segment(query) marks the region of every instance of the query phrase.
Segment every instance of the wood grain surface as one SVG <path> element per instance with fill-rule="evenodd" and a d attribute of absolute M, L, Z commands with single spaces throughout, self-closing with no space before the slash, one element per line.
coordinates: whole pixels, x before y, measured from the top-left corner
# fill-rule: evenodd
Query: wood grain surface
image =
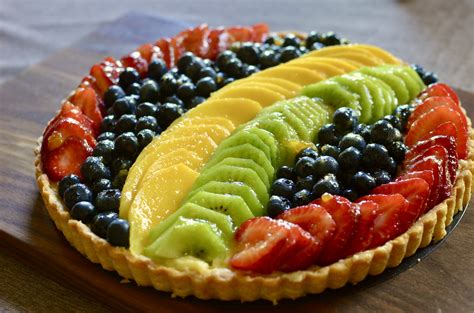
<path fill-rule="evenodd" d="M 120 20 L 87 36 L 70 48 L 60 51 L 41 63 L 28 69 L 15 78 L 0 86 L 1 113 L 0 118 L 0 185 L 1 189 L 0 232 L 1 273 L 0 288 L 0 310 L 11 311 L 61 312 L 66 311 L 102 312 L 113 310 L 144 310 L 166 312 L 289 312 L 307 312 L 311 311 L 332 312 L 350 311 L 355 312 L 381 311 L 390 312 L 472 312 L 474 308 L 472 294 L 474 290 L 474 257 L 472 242 L 474 235 L 474 215 L 469 209 L 460 225 L 442 246 L 416 266 L 390 280 L 376 286 L 364 288 L 346 288 L 300 299 L 296 301 L 285 300 L 275 307 L 266 302 L 247 303 L 208 301 L 192 299 L 172 299 L 168 293 L 158 292 L 149 288 L 140 288 L 132 284 L 120 284 L 121 280 L 117 274 L 102 270 L 98 265 L 91 263 L 72 248 L 55 228 L 47 214 L 35 184 L 33 166 L 33 148 L 46 123 L 58 108 L 61 99 L 76 86 L 89 67 L 107 53 L 118 56 L 132 49 L 139 43 L 151 40 L 160 36 L 159 30 L 150 28 L 157 19 L 134 15 L 128 15 Z M 460 96 L 470 116 L 474 116 L 474 93 L 460 91 Z M 137 31 L 133 33 L 125 32 L 131 24 Z M 3 257 L 7 253 L 15 258 Z"/>

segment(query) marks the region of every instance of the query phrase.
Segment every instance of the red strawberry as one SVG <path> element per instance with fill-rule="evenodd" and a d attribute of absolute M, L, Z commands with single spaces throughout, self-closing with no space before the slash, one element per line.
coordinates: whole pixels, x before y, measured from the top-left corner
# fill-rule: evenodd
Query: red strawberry
<path fill-rule="evenodd" d="M 315 237 L 320 244 L 322 248 L 334 234 L 336 229 L 336 223 L 330 214 L 321 206 L 314 204 L 310 204 L 294 208 L 293 208 L 284 212 L 277 217 L 277 219 L 282 219 L 295 224 L 307 231 L 314 237 Z"/>
<path fill-rule="evenodd" d="M 323 194 L 323 196 L 312 203 L 314 203 L 324 207 L 334 220 L 336 224 L 336 230 L 333 238 L 326 243 L 317 262 L 318 265 L 325 265 L 330 264 L 346 256 L 344 253 L 349 242 L 355 230 L 360 214 L 357 207 L 352 205 L 350 201 L 343 197 L 330 195 L 331 194 Z"/>
<path fill-rule="evenodd" d="M 168 38 L 163 38 L 158 40 L 155 44 L 160 50 L 164 60 L 168 68 L 171 68 L 174 64 L 174 52 L 170 51 L 170 39 Z"/>
<path fill-rule="evenodd" d="M 103 107 L 102 101 L 96 93 L 91 87 L 87 87 L 81 88 L 76 89 L 75 93 L 70 97 L 69 101 L 79 107 L 85 115 L 91 119 L 96 125 L 100 125 L 102 121 L 102 114 L 100 109 L 102 105 Z"/>
<path fill-rule="evenodd" d="M 215 60 L 215 59 L 219 53 L 223 51 L 229 46 L 230 46 L 229 41 L 229 37 L 224 28 L 220 27 L 220 28 L 210 30 L 209 34 L 208 35 L 207 40 L 209 47 L 208 52 L 206 56 L 207 59 Z"/>
<path fill-rule="evenodd" d="M 407 200 L 401 195 L 397 193 L 386 193 L 382 194 L 375 194 L 367 195 L 358 199 L 356 202 L 359 203 L 363 201 L 370 201 L 375 203 L 378 205 L 373 228 L 373 235 L 372 240 L 367 248 L 373 248 L 381 245 L 397 236 L 401 233 L 400 228 L 400 219 L 403 211 L 405 211 L 409 204 Z"/>
<path fill-rule="evenodd" d="M 295 231 L 291 231 L 291 237 L 288 239 L 288 243 L 293 242 L 295 244 L 291 244 L 293 253 L 289 254 L 285 262 L 277 269 L 284 272 L 291 272 L 306 269 L 315 263 L 316 259 L 321 251 L 321 245 L 319 241 L 301 228 L 295 224 L 289 223 L 295 226 Z"/>
<path fill-rule="evenodd" d="M 60 111 L 56 117 L 48 123 L 48 125 L 44 132 L 44 138 L 49 133 L 57 121 L 64 118 L 72 118 L 79 122 L 83 126 L 93 132 L 94 138 L 98 134 L 99 126 L 94 124 L 92 120 L 82 113 L 81 109 L 70 102 L 66 101 L 62 106 Z"/>
<path fill-rule="evenodd" d="M 60 147 L 52 151 L 48 151 L 47 153 L 42 153 L 42 165 L 45 172 L 52 181 L 58 181 L 68 174 L 75 174 L 81 177 L 80 168 L 85 159 L 92 154 L 93 150 L 87 143 L 85 140 L 74 136 L 72 137 L 68 137 Z"/>
<path fill-rule="evenodd" d="M 94 77 L 95 81 L 94 87 L 100 97 L 102 97 L 107 89 L 112 85 L 117 83 L 119 75 L 121 70 L 114 59 L 109 57 L 105 59 L 101 62 L 92 66 L 90 73 L 91 76 Z"/>
<path fill-rule="evenodd" d="M 424 137 L 441 124 L 450 121 L 455 124 L 457 132 L 456 143 L 457 141 L 457 154 L 460 159 L 465 159 L 467 156 L 467 149 L 468 133 L 460 114 L 451 108 L 445 106 L 441 106 L 430 110 L 422 115 L 412 125 L 405 139 L 406 145 L 410 147 L 417 143 L 420 139 Z"/>
<path fill-rule="evenodd" d="M 141 57 L 148 63 L 157 58 L 161 58 L 162 56 L 160 49 L 150 43 L 138 47 L 137 51 L 139 52 Z"/>
<path fill-rule="evenodd" d="M 91 87 L 95 89 L 97 89 L 96 82 L 95 78 L 93 76 L 89 75 L 88 75 L 82 79 L 81 82 L 78 87 L 81 88 L 87 87 Z"/>
<path fill-rule="evenodd" d="M 209 29 L 206 24 L 202 24 L 194 28 L 191 28 L 181 33 L 176 37 L 180 38 L 180 45 L 185 51 L 189 51 L 200 57 L 204 57 L 208 54 L 209 50 L 209 44 L 208 40 Z"/>
<path fill-rule="evenodd" d="M 141 55 L 139 51 L 135 51 L 121 58 L 121 63 L 124 68 L 129 67 L 131 67 L 137 70 L 137 71 L 141 76 L 143 78 L 146 76 L 148 68 L 148 63 Z"/>
<path fill-rule="evenodd" d="M 257 42 L 263 42 L 266 38 L 267 37 L 269 32 L 269 28 L 267 24 L 261 23 L 260 23 L 252 26 L 252 41 Z"/>
<path fill-rule="evenodd" d="M 346 254 L 351 255 L 358 252 L 366 250 L 370 245 L 372 241 L 374 234 L 374 230 L 375 220 L 377 216 L 378 208 L 378 204 L 372 201 L 366 201 L 362 200 L 357 203 L 353 203 L 353 205 L 358 205 L 360 212 L 360 216 L 358 224 L 351 241 L 348 246 Z"/>
<path fill-rule="evenodd" d="M 444 178 L 442 176 L 444 170 L 442 166 L 442 161 L 437 159 L 433 156 L 426 158 L 415 163 L 406 168 L 406 172 L 430 170 L 433 174 L 433 184 L 431 185 L 433 190 L 431 190 L 429 200 L 427 204 L 427 209 L 429 209 L 428 204 L 432 205 L 438 203 L 441 197 L 440 192 L 443 188 L 441 184 Z"/>
<path fill-rule="evenodd" d="M 297 225 L 281 220 L 275 220 L 268 217 L 255 217 L 241 224 L 236 233 L 235 238 L 237 243 L 236 252 L 230 259 L 231 266 L 237 269 L 253 271 L 266 274 L 282 268 L 288 268 L 292 267 L 297 263 L 304 264 L 306 269 L 313 262 L 314 256 L 307 253 L 309 249 L 301 249 L 317 243 L 312 236 Z M 292 258 L 296 259 L 297 255 L 304 257 L 308 260 L 299 260 L 291 261 Z M 303 253 L 298 253 L 303 250 L 307 250 Z"/>
<path fill-rule="evenodd" d="M 427 182 L 420 178 L 410 178 L 412 179 L 407 179 L 384 184 L 377 187 L 372 191 L 375 194 L 386 194 L 384 195 L 398 194 L 402 195 L 408 202 L 407 206 L 400 210 L 399 220 L 399 229 L 400 233 L 406 231 L 417 219 L 425 210 L 425 209 L 430 191 L 430 187 Z"/>
<path fill-rule="evenodd" d="M 249 27 L 237 26 L 233 26 L 235 27 L 230 27 L 226 29 L 226 32 L 230 37 L 231 42 L 244 42 L 251 41 L 253 36 L 253 30 Z"/>
<path fill-rule="evenodd" d="M 429 170 L 423 170 L 419 171 L 413 171 L 407 172 L 398 177 L 397 177 L 395 181 L 399 181 L 414 178 L 420 178 L 426 181 L 431 188 L 430 189 L 430 193 L 428 196 L 428 201 L 427 206 L 428 208 L 433 206 L 438 197 L 438 193 L 437 189 L 433 184 L 434 180 L 434 176 L 433 171 Z"/>
<path fill-rule="evenodd" d="M 456 126 L 451 122 L 446 122 L 441 124 L 431 131 L 426 135 L 422 138 L 421 137 L 420 141 L 428 140 L 433 137 L 436 136 L 447 136 L 455 138 L 457 137 L 456 130 L 457 132 Z"/>
<path fill-rule="evenodd" d="M 51 151 L 61 146 L 67 138 L 72 136 L 80 138 L 85 140 L 91 148 L 95 148 L 96 142 L 94 136 L 91 129 L 84 126 L 79 122 L 73 118 L 69 117 L 65 117 L 55 122 L 43 138 L 45 142 L 45 147 L 47 151 Z"/>
<path fill-rule="evenodd" d="M 432 96 L 426 99 L 420 104 L 416 108 L 412 113 L 407 123 L 408 130 L 412 124 L 424 114 L 437 107 L 446 106 L 458 112 L 461 117 L 463 125 L 467 128 L 467 120 L 464 113 L 459 105 L 455 102 L 449 97 Z"/>
<path fill-rule="evenodd" d="M 452 88 L 445 84 L 441 83 L 434 83 L 436 84 L 431 84 L 428 88 L 424 90 L 420 96 L 422 100 L 429 97 L 438 96 L 446 96 L 452 98 L 452 99 L 455 103 L 460 104 L 459 98 L 458 97 L 456 93 Z"/>

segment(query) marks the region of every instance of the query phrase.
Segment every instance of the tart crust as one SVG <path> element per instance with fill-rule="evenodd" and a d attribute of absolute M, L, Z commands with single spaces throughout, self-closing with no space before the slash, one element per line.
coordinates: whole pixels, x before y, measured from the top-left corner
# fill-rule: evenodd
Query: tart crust
<path fill-rule="evenodd" d="M 446 228 L 452 221 L 455 214 L 465 208 L 469 203 L 474 186 L 472 180 L 474 173 L 474 132 L 469 118 L 467 117 L 469 125 L 469 156 L 467 160 L 460 160 L 456 179 L 451 196 L 428 211 L 403 234 L 379 247 L 361 252 L 324 267 L 313 266 L 305 270 L 288 273 L 275 273 L 264 275 L 234 270 L 227 268 L 187 268 L 180 270 L 173 267 L 157 264 L 147 257 L 134 255 L 127 249 L 112 246 L 105 240 L 94 234 L 89 227 L 79 221 L 71 219 L 70 215 L 57 192 L 57 184 L 50 182 L 47 176 L 42 170 L 40 150 L 42 136 L 38 141 L 38 146 L 35 150 L 35 166 L 37 183 L 48 212 L 57 227 L 64 235 L 71 245 L 92 262 L 101 264 L 104 269 L 116 272 L 124 278 L 134 280 L 139 286 L 152 286 L 157 290 L 171 292 L 173 296 L 185 297 L 192 295 L 201 299 L 210 299 L 252 301 L 266 299 L 276 303 L 279 299 L 290 298 L 294 299 L 309 294 L 321 293 L 326 289 L 337 289 L 349 283 L 356 284 L 368 276 L 381 274 L 385 269 L 398 266 L 405 258 L 411 256 L 418 250 L 442 239 L 446 234 Z"/>

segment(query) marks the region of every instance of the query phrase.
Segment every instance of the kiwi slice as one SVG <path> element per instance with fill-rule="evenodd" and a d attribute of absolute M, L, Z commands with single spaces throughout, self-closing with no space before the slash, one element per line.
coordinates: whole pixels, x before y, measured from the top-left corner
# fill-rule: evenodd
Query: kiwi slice
<path fill-rule="evenodd" d="M 225 258 L 228 253 L 228 249 L 221 237 L 221 232 L 215 224 L 204 220 L 179 217 L 177 221 L 155 241 L 151 245 L 144 249 L 144 255 L 154 259 L 158 258 L 173 259 L 185 256 L 193 256 L 210 263 L 217 258 Z"/>
<path fill-rule="evenodd" d="M 275 168 L 279 161 L 279 158 L 278 143 L 275 138 L 274 135 L 266 130 L 258 128 L 250 128 L 245 131 L 256 135 L 269 147 L 272 162 L 272 166 Z"/>
<path fill-rule="evenodd" d="M 356 111 L 360 113 L 362 108 L 359 102 L 359 98 L 360 98 L 357 94 L 350 92 L 339 84 L 331 79 L 329 79 L 318 83 L 306 86 L 302 89 L 301 94 L 312 98 L 319 98 L 330 105 L 336 108 L 343 107 L 349 107 Z"/>
<path fill-rule="evenodd" d="M 192 191 L 188 196 L 188 198 L 192 197 L 196 193 L 200 191 L 206 191 L 218 194 L 228 194 L 240 196 L 246 203 L 249 208 L 255 216 L 260 216 L 266 214 L 264 209 L 266 204 L 259 201 L 258 197 L 254 191 L 250 187 L 245 184 L 241 182 L 228 182 L 212 181 L 207 183 L 199 188 Z M 189 203 L 185 205 L 195 205 L 190 203 Z M 222 214 L 213 211 L 211 211 L 217 214 Z"/>
<path fill-rule="evenodd" d="M 265 204 L 268 200 L 268 190 L 265 185 L 261 180 L 259 176 L 252 170 L 248 168 L 243 168 L 235 166 L 227 165 L 220 165 L 208 169 L 208 170 L 201 172 L 201 174 L 198 178 L 193 187 L 193 190 L 198 188 L 211 181 L 232 182 L 240 182 L 245 184 L 254 190 L 257 195 L 260 202 Z M 244 145 L 240 147 L 244 147 Z"/>
<path fill-rule="evenodd" d="M 265 171 L 269 178 L 273 177 L 275 170 L 270 160 L 265 153 L 261 150 L 248 143 L 241 145 L 220 150 L 215 152 L 212 158 L 205 166 L 201 172 L 202 174 L 213 168 L 217 164 L 226 159 L 227 158 L 237 158 L 253 160 L 257 164 L 261 166 Z"/>
<path fill-rule="evenodd" d="M 381 87 L 385 99 L 384 114 L 386 115 L 390 115 L 397 106 L 398 104 L 398 100 L 393 89 L 381 79 L 370 77 L 376 80 Z"/>
<path fill-rule="evenodd" d="M 250 127 L 255 127 L 266 130 L 272 133 L 280 145 L 284 141 L 289 140 L 287 139 L 298 140 L 299 138 L 297 133 L 293 127 L 284 121 L 283 117 L 281 115 L 277 115 L 269 114 L 262 117 L 253 121 Z"/>
<path fill-rule="evenodd" d="M 340 84 L 351 92 L 358 94 L 360 98 L 360 104 L 362 108 L 360 115 L 360 121 L 363 123 L 367 123 L 371 120 L 372 116 L 373 101 L 370 92 L 365 84 L 365 78 L 359 75 L 353 74 L 349 74 L 331 78 L 336 82 Z"/>
<path fill-rule="evenodd" d="M 172 214 L 167 217 L 150 230 L 147 240 L 148 243 L 152 243 L 167 230 L 181 217 L 196 219 L 206 220 L 216 225 L 222 233 L 222 237 L 225 242 L 229 244 L 232 240 L 234 231 L 234 226 L 232 220 L 229 216 L 203 207 L 193 203 L 186 203 Z"/>
<path fill-rule="evenodd" d="M 269 107 L 265 113 L 262 111 L 263 114 L 274 114 L 279 116 L 279 118 L 283 118 L 285 122 L 289 124 L 297 132 L 299 139 L 306 141 L 310 140 L 309 130 L 303 121 L 297 116 L 288 109 L 289 104 L 287 105 L 283 105 L 273 106 Z"/>
<path fill-rule="evenodd" d="M 360 69 L 361 74 L 362 73 L 382 80 L 392 88 L 398 100 L 398 104 L 408 103 L 409 99 L 409 95 L 406 84 L 401 78 L 394 74 L 384 70 L 379 67 L 364 67 Z"/>
<path fill-rule="evenodd" d="M 240 196 L 229 194 L 218 194 L 206 191 L 199 191 L 189 198 L 188 202 L 193 203 L 198 205 L 223 214 L 230 216 L 235 225 L 238 226 L 250 218 L 255 217 L 245 202 Z"/>
<path fill-rule="evenodd" d="M 225 165 L 229 165 L 252 169 L 254 171 L 255 171 L 265 185 L 267 189 L 269 189 L 273 176 L 273 171 L 271 172 L 271 176 L 268 176 L 267 173 L 263 167 L 255 162 L 254 160 L 246 158 L 232 157 L 228 157 L 223 159 L 218 163 L 213 166 Z"/>
<path fill-rule="evenodd" d="M 415 98 L 424 87 L 423 83 L 416 72 L 413 73 L 409 71 L 411 69 L 407 66 L 382 66 L 381 68 L 401 78 L 405 82 L 407 89 L 409 93 L 409 101 Z"/>
<path fill-rule="evenodd" d="M 373 101 L 371 118 L 370 122 L 376 121 L 380 119 L 384 116 L 385 104 L 385 96 L 381 86 L 376 79 L 370 76 L 364 76 L 364 84 L 368 89 L 372 97 L 372 101 Z"/>

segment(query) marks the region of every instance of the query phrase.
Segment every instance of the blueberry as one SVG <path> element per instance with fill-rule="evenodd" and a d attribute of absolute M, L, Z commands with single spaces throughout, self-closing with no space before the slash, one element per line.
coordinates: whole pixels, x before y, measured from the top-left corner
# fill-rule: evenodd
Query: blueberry
<path fill-rule="evenodd" d="M 111 168 L 112 174 L 115 175 L 121 171 L 122 170 L 128 170 L 131 166 L 134 163 L 130 160 L 125 158 L 119 157 L 112 161 Z"/>
<path fill-rule="evenodd" d="M 157 107 L 156 115 L 159 125 L 162 129 L 166 129 L 173 121 L 179 117 L 184 114 L 182 107 L 174 103 L 165 103 Z"/>
<path fill-rule="evenodd" d="M 125 90 L 132 84 L 140 81 L 140 76 L 136 69 L 135 69 L 131 67 L 126 67 L 123 71 L 119 76 L 119 84 L 121 88 Z"/>
<path fill-rule="evenodd" d="M 94 205 L 89 202 L 85 201 L 83 201 L 76 203 L 71 209 L 71 217 L 76 220 L 78 220 L 86 224 L 91 222 L 96 212 Z"/>
<path fill-rule="evenodd" d="M 296 189 L 296 187 L 293 181 L 285 178 L 279 178 L 273 182 L 270 193 L 272 194 L 270 195 L 276 195 L 284 197 L 288 199 L 291 199 Z"/>
<path fill-rule="evenodd" d="M 322 155 L 324 155 L 332 157 L 336 159 L 339 157 L 340 151 L 339 147 L 333 145 L 325 144 L 320 149 L 321 156 Z"/>
<path fill-rule="evenodd" d="M 310 51 L 314 51 L 319 50 L 325 47 L 325 45 L 321 43 L 317 42 L 316 42 L 312 44 L 309 48 Z"/>
<path fill-rule="evenodd" d="M 401 125 L 401 129 L 403 132 L 406 128 L 407 123 L 410 116 L 414 108 L 410 105 L 401 105 L 396 108 L 394 112 L 394 115 L 399 118 Z"/>
<path fill-rule="evenodd" d="M 159 83 L 161 96 L 164 98 L 173 94 L 174 94 L 177 88 L 178 87 L 176 78 L 171 74 L 167 73 L 168 74 L 163 75 Z"/>
<path fill-rule="evenodd" d="M 296 175 L 300 177 L 304 177 L 309 175 L 313 172 L 315 164 L 315 159 L 307 156 L 299 158 L 295 165 L 295 168 L 294 168 Z"/>
<path fill-rule="evenodd" d="M 389 153 L 399 165 L 400 164 L 402 163 L 405 157 L 405 155 L 408 150 L 407 146 L 401 142 L 400 141 L 396 141 L 389 145 L 388 149 Z"/>
<path fill-rule="evenodd" d="M 58 192 L 61 197 L 63 197 L 66 190 L 67 189 L 72 185 L 80 183 L 80 180 L 78 176 L 73 174 L 71 174 L 62 178 L 58 185 Z"/>
<path fill-rule="evenodd" d="M 98 193 L 97 197 L 95 199 L 95 206 L 98 212 L 107 212 L 111 211 L 114 212 L 118 212 L 120 204 L 121 193 L 120 190 L 116 189 L 108 189 L 102 191 Z"/>
<path fill-rule="evenodd" d="M 344 150 L 340 153 L 338 158 L 338 162 L 341 168 L 344 169 L 358 168 L 362 157 L 362 153 L 357 149 L 354 147 L 348 147 L 348 148 Z"/>
<path fill-rule="evenodd" d="M 269 200 L 267 204 L 267 212 L 269 216 L 274 217 L 290 209 L 291 208 L 291 204 L 289 200 L 287 198 L 275 195 L 272 195 Z"/>
<path fill-rule="evenodd" d="M 89 155 L 81 166 L 80 170 L 82 175 L 86 181 L 91 182 L 103 178 L 109 179 L 111 177 L 111 173 L 108 167 L 102 162 L 102 157 L 90 156 Z"/>
<path fill-rule="evenodd" d="M 121 116 L 125 114 L 134 114 L 136 111 L 136 101 L 131 97 L 128 96 L 117 100 L 113 105 L 113 109 L 115 117 L 119 118 Z"/>
<path fill-rule="evenodd" d="M 136 109 L 136 117 L 139 118 L 145 116 L 149 116 L 149 115 L 153 116 L 155 114 L 156 110 L 156 105 L 149 102 L 144 102 L 140 104 L 139 104 Z"/>
<path fill-rule="evenodd" d="M 425 85 L 429 85 L 438 82 L 438 76 L 433 72 L 426 72 L 422 77 L 422 79 Z"/>
<path fill-rule="evenodd" d="M 328 175 L 328 176 L 321 179 L 314 185 L 312 192 L 315 199 L 319 198 L 325 193 L 329 193 L 335 195 L 339 194 L 340 192 L 340 187 L 338 182 L 336 178 L 332 175 Z"/>
<path fill-rule="evenodd" d="M 115 132 L 118 134 L 122 134 L 128 132 L 133 132 L 137 123 L 137 119 L 135 115 L 136 114 L 124 114 L 117 120 L 115 128 Z"/>
<path fill-rule="evenodd" d="M 247 65 L 249 66 L 244 65 L 242 71 L 242 77 L 247 77 L 259 71 L 259 70 L 256 66 L 252 65 Z"/>
<path fill-rule="evenodd" d="M 336 45 L 340 45 L 341 43 L 341 39 L 333 32 L 328 32 L 322 35 L 321 41 L 324 45 L 329 46 Z"/>
<path fill-rule="evenodd" d="M 295 158 L 297 160 L 304 157 L 309 157 L 313 159 L 315 159 L 319 156 L 318 152 L 314 149 L 310 147 L 309 147 L 302 150 L 297 154 Z"/>
<path fill-rule="evenodd" d="M 323 126 L 319 129 L 318 136 L 318 142 L 322 145 L 328 144 L 331 145 L 337 146 L 340 140 L 340 137 L 338 133 L 334 124 L 327 124 Z"/>
<path fill-rule="evenodd" d="M 231 77 L 235 78 L 239 78 L 241 76 L 242 72 L 242 68 L 243 64 L 242 63 L 239 59 L 235 58 L 234 58 L 230 60 L 229 60 L 225 68 L 224 67 L 224 72 Z"/>
<path fill-rule="evenodd" d="M 129 222 L 123 219 L 117 218 L 110 223 L 107 229 L 107 241 L 113 246 L 123 247 L 128 248 L 129 246 L 129 237 L 130 227 Z"/>
<path fill-rule="evenodd" d="M 284 40 L 282 46 L 284 47 L 291 46 L 295 47 L 299 47 L 301 43 L 300 39 L 292 33 L 288 33 L 284 38 Z"/>
<path fill-rule="evenodd" d="M 379 171 L 374 172 L 373 176 L 375 180 L 377 186 L 388 183 L 391 181 L 391 177 L 389 173 L 386 171 L 381 170 Z"/>
<path fill-rule="evenodd" d="M 133 132 L 127 132 L 122 134 L 115 139 L 115 150 L 118 155 L 128 157 L 136 155 L 136 154 L 138 150 L 138 141 L 136 137 Z"/>
<path fill-rule="evenodd" d="M 200 104 L 206 100 L 204 97 L 196 96 L 191 99 L 191 101 L 189 101 L 186 103 L 186 107 L 188 110 L 195 107 L 196 106 Z"/>
<path fill-rule="evenodd" d="M 312 190 L 313 187 L 316 182 L 316 180 L 314 176 L 313 175 L 309 175 L 304 177 L 299 177 L 296 182 L 296 189 L 299 190 L 305 189 L 310 190 Z"/>
<path fill-rule="evenodd" d="M 152 130 L 154 132 L 158 132 L 160 131 L 157 120 L 154 116 L 143 116 L 139 118 L 134 130 L 138 134 L 141 130 L 146 129 Z"/>
<path fill-rule="evenodd" d="M 365 140 L 361 135 L 352 133 L 348 133 L 342 137 L 339 143 L 339 147 L 342 151 L 350 147 L 353 147 L 360 151 L 364 149 L 366 145 L 366 141 Z"/>
<path fill-rule="evenodd" d="M 402 127 L 400 120 L 397 116 L 393 115 L 386 115 L 383 119 L 387 121 L 395 128 L 399 130 L 402 130 L 401 125 Z"/>
<path fill-rule="evenodd" d="M 333 122 L 337 131 L 342 134 L 353 130 L 355 126 L 358 121 L 358 117 L 357 116 L 353 110 L 347 107 L 341 107 L 334 112 L 333 118 Z"/>
<path fill-rule="evenodd" d="M 235 78 L 231 77 L 227 77 L 223 82 L 222 85 L 224 86 L 229 84 L 235 81 Z"/>
<path fill-rule="evenodd" d="M 371 141 L 375 143 L 385 144 L 383 145 L 389 144 L 394 141 L 397 136 L 397 134 L 396 130 L 388 121 L 384 120 L 380 120 L 373 124 L 371 131 Z"/>
<path fill-rule="evenodd" d="M 333 157 L 327 156 L 320 156 L 315 160 L 314 171 L 313 170 L 314 174 L 317 178 L 320 178 L 326 175 L 331 173 L 333 174 L 337 174 L 339 167 L 339 165 L 337 161 Z"/>
<path fill-rule="evenodd" d="M 358 171 L 352 178 L 352 185 L 357 192 L 361 195 L 367 194 L 369 191 L 376 187 L 376 182 L 374 178 L 370 175 L 369 174 L 362 171 Z"/>
<path fill-rule="evenodd" d="M 283 48 L 280 54 L 280 56 L 279 61 L 282 63 L 287 62 L 293 59 L 298 58 L 301 54 L 300 50 L 292 46 L 288 46 L 284 48 Z"/>
<path fill-rule="evenodd" d="M 269 68 L 275 66 L 279 64 L 279 54 L 272 50 L 264 50 L 260 55 L 260 61 L 261 67 L 262 69 Z"/>
<path fill-rule="evenodd" d="M 205 66 L 201 60 L 197 58 L 189 64 L 186 69 L 185 73 L 192 81 L 196 81 L 199 77 L 199 74 L 200 72 Z"/>
<path fill-rule="evenodd" d="M 283 165 L 285 166 L 281 166 L 277 171 L 276 176 L 278 178 L 286 178 L 291 180 L 294 181 L 296 180 L 296 175 L 294 169 L 291 167 L 287 166 Z"/>
<path fill-rule="evenodd" d="M 176 80 L 177 84 L 177 88 L 182 85 L 186 83 L 192 83 L 192 80 L 190 78 L 183 74 L 182 74 L 178 76 Z"/>
<path fill-rule="evenodd" d="M 71 209 L 76 203 L 83 201 L 91 202 L 92 200 L 92 193 L 88 187 L 85 184 L 79 183 L 72 185 L 65 190 L 63 198 L 67 208 Z"/>
<path fill-rule="evenodd" d="M 294 194 L 292 204 L 293 202 L 293 206 L 299 206 L 304 205 L 308 203 L 312 200 L 312 194 L 309 190 L 305 189 L 301 189 Z"/>
<path fill-rule="evenodd" d="M 114 116 L 115 115 L 106 115 L 108 116 L 104 117 L 101 123 L 100 128 L 101 133 L 107 133 L 105 132 L 112 133 L 115 131 L 115 126 L 116 122 Z"/>
<path fill-rule="evenodd" d="M 274 36 L 269 36 L 265 39 L 264 44 L 271 45 L 275 44 L 276 41 Z"/>
<path fill-rule="evenodd" d="M 415 64 L 411 64 L 410 67 L 417 72 L 417 73 L 421 78 L 425 73 L 426 71 L 425 70 L 421 65 Z"/>
<path fill-rule="evenodd" d="M 182 108 L 184 108 L 184 102 L 175 95 L 174 95 L 167 97 L 164 101 L 164 103 L 171 103 L 176 104 Z"/>
<path fill-rule="evenodd" d="M 112 140 L 101 140 L 103 141 L 99 141 L 94 149 L 93 154 L 93 156 L 100 157 L 101 157 L 103 162 L 106 164 L 110 164 L 110 163 L 114 158 L 114 152 L 115 148 L 114 141 Z"/>
<path fill-rule="evenodd" d="M 388 171 L 390 175 L 395 176 L 397 172 L 398 166 L 395 160 L 391 157 L 389 157 L 388 161 L 384 169 Z"/>
<path fill-rule="evenodd" d="M 209 95 L 217 89 L 216 83 L 213 79 L 209 77 L 205 77 L 198 80 L 196 84 L 196 91 L 197 95 L 204 97 L 209 97 Z"/>
<path fill-rule="evenodd" d="M 354 202 L 358 197 L 358 196 L 357 192 L 351 189 L 346 189 L 341 192 L 341 196 L 342 196 L 348 199 L 349 201 Z"/>
<path fill-rule="evenodd" d="M 315 43 L 321 43 L 322 41 L 322 34 L 316 31 L 311 31 L 308 35 L 306 39 L 306 46 L 309 50 L 313 45 Z"/>
<path fill-rule="evenodd" d="M 104 213 L 100 213 L 96 215 L 93 219 L 91 224 L 91 228 L 92 232 L 96 234 L 98 236 L 105 239 L 107 235 L 107 229 L 110 223 L 116 219 L 118 218 L 118 217 L 117 213 L 113 212 L 108 212 Z"/>
<path fill-rule="evenodd" d="M 376 170 L 385 168 L 389 162 L 390 157 L 387 148 L 382 145 L 374 143 L 370 143 L 372 144 L 368 144 L 363 152 L 362 159 L 362 163 L 366 169 L 374 171 Z"/>
<path fill-rule="evenodd" d="M 185 52 L 179 59 L 177 63 L 177 67 L 178 69 L 181 73 L 185 73 L 186 70 L 189 65 L 194 61 L 196 57 L 195 56 L 192 52 Z"/>
<path fill-rule="evenodd" d="M 220 70 L 224 70 L 230 60 L 235 58 L 235 53 L 229 50 L 226 50 L 218 55 L 216 59 L 216 64 Z"/>
<path fill-rule="evenodd" d="M 141 150 L 147 146 L 153 139 L 155 135 L 155 133 L 153 130 L 147 129 L 142 129 L 144 130 L 140 130 L 137 134 L 137 138 L 140 151 Z"/>
<path fill-rule="evenodd" d="M 196 93 L 196 88 L 193 83 L 189 82 L 190 83 L 185 83 L 178 87 L 176 94 L 181 100 L 185 101 L 190 99 L 194 97 Z"/>
<path fill-rule="evenodd" d="M 142 84 L 140 91 L 139 90 L 140 100 L 142 102 L 146 102 L 157 103 L 160 98 L 160 89 L 158 84 L 153 80 L 149 80 Z"/>
<path fill-rule="evenodd" d="M 249 64 L 254 65 L 258 64 L 259 60 L 259 52 L 258 50 L 253 43 L 247 42 L 241 45 L 237 52 L 237 57 L 243 62 Z"/>
<path fill-rule="evenodd" d="M 155 59 L 149 63 L 148 68 L 148 77 L 158 82 L 166 72 L 167 71 L 167 67 L 165 63 L 162 59 Z"/>
<path fill-rule="evenodd" d="M 355 125 L 353 132 L 354 133 L 362 136 L 366 142 L 366 143 L 370 141 L 371 126 L 362 123 Z"/>
<path fill-rule="evenodd" d="M 91 191 L 92 191 L 94 195 L 96 195 L 102 191 L 108 189 L 112 189 L 112 184 L 110 180 L 102 178 L 96 181 L 92 184 Z"/>
<path fill-rule="evenodd" d="M 106 107 L 107 108 L 111 107 L 114 103 L 117 100 L 124 97 L 126 95 L 124 91 L 120 86 L 116 85 L 111 85 L 104 94 L 104 103 Z"/>
<path fill-rule="evenodd" d="M 128 86 L 126 90 L 125 91 L 126 95 L 139 95 L 141 87 L 141 85 L 137 82 L 135 82 Z"/>
<path fill-rule="evenodd" d="M 114 140 L 115 138 L 115 133 L 111 132 L 103 132 L 96 138 L 97 142 L 103 141 L 106 140 Z"/>
<path fill-rule="evenodd" d="M 217 73 L 216 72 L 212 67 L 208 66 L 206 67 L 201 69 L 198 75 L 198 77 L 199 79 L 207 77 L 211 78 L 214 81 L 216 81 L 217 77 Z"/>

